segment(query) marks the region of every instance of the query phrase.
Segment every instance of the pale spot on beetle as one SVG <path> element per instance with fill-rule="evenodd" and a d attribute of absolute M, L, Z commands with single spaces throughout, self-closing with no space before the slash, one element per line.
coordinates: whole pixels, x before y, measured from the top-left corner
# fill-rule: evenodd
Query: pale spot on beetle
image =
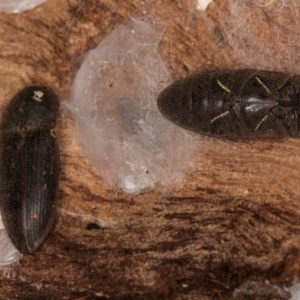
<path fill-rule="evenodd" d="M 34 91 L 34 94 L 32 98 L 33 99 L 38 102 L 42 102 L 43 101 L 42 97 L 43 99 L 44 93 L 42 91 L 38 90 L 39 91 Z"/>
<path fill-rule="evenodd" d="M 54 129 L 51 129 L 50 131 L 50 135 L 54 138 L 56 139 L 56 134 Z"/>
<path fill-rule="evenodd" d="M 31 218 L 37 220 L 39 217 L 39 215 L 35 213 L 31 215 Z"/>

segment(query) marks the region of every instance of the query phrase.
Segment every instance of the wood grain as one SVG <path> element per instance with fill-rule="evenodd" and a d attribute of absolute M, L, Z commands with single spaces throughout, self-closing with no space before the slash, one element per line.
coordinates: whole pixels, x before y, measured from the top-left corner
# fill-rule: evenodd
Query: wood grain
<path fill-rule="evenodd" d="M 201 137 L 201 148 L 192 169 L 186 173 L 181 185 L 172 187 L 167 191 L 153 190 L 138 196 L 131 196 L 110 189 L 87 161 L 78 139 L 71 116 L 65 115 L 60 118 L 58 129 L 62 166 L 58 217 L 56 225 L 40 251 L 33 255 L 24 256 L 9 278 L 1 277 L 0 295 L 4 299 L 225 299 L 232 299 L 234 289 L 245 283 L 255 281 L 259 287 L 256 295 L 237 294 L 236 299 L 286 299 L 287 294 L 280 294 L 276 289 L 266 292 L 266 280 L 275 285 L 282 286 L 294 283 L 300 271 L 300 186 L 298 182 L 300 167 L 300 140 L 236 142 Z M 193 0 L 139 1 L 86 0 L 51 0 L 33 10 L 17 15 L 0 14 L 0 41 L 1 111 L 18 89 L 30 84 L 43 84 L 51 87 L 64 99 L 68 98 L 72 82 L 81 61 L 81 55 L 94 47 L 117 26 L 132 17 L 150 13 L 160 20 L 165 28 L 159 51 L 176 79 L 197 71 L 246 67 L 263 68 L 295 73 L 299 61 L 297 43 L 300 26 L 295 19 L 296 10 L 288 10 L 280 6 L 258 4 L 254 1 L 242 1 L 246 21 L 254 26 L 245 36 L 234 22 L 231 9 L 237 1 L 214 0 L 205 12 L 197 11 Z M 247 49 L 252 45 L 244 38 L 253 34 L 259 36 L 263 44 L 268 44 L 268 56 L 257 43 L 255 49 L 261 56 L 247 58 Z M 97 223 L 100 228 L 91 230 L 85 228 L 91 223 Z"/>

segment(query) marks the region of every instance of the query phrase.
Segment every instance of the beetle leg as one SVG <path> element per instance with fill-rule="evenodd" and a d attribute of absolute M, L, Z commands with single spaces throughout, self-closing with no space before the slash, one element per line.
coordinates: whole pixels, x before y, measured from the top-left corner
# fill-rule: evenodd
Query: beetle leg
<path fill-rule="evenodd" d="M 210 124 L 211 124 L 218 120 L 219 119 L 224 117 L 230 114 L 230 111 L 225 111 L 225 112 L 219 115 L 218 115 L 212 119 L 211 118 Z"/>
<path fill-rule="evenodd" d="M 224 90 L 228 93 L 231 93 L 231 90 L 218 79 L 217 80 L 217 84 Z"/>
<path fill-rule="evenodd" d="M 239 120 L 237 115 L 235 111 L 233 106 L 231 106 L 230 109 L 230 116 L 232 128 L 234 133 L 238 136 L 244 138 L 245 136 L 245 131 L 242 127 L 240 120 Z"/>
<path fill-rule="evenodd" d="M 292 138 L 293 137 L 298 137 L 299 127 L 298 122 L 299 120 L 298 116 L 298 112 L 295 108 L 291 113 L 291 122 L 290 129 Z"/>
<path fill-rule="evenodd" d="M 256 127 L 254 131 L 256 132 L 264 122 L 268 120 L 269 116 L 270 115 L 267 115 L 263 117 L 260 121 Z"/>
<path fill-rule="evenodd" d="M 274 109 L 273 109 L 269 111 L 268 118 L 270 124 L 275 132 L 281 137 L 288 137 L 290 136 L 288 132 L 288 131 L 283 123 L 279 118 L 279 117 L 274 114 Z"/>
<path fill-rule="evenodd" d="M 233 131 L 237 136 L 244 137 L 245 135 L 244 131 L 241 126 L 240 122 L 235 111 L 233 107 L 231 107 L 230 110 L 224 112 L 211 119 L 210 124 L 212 124 L 216 121 L 220 119 L 229 115 L 230 118 Z"/>
<path fill-rule="evenodd" d="M 255 78 L 260 85 L 264 88 L 269 95 L 271 94 L 271 92 L 267 85 L 265 84 L 259 76 L 255 76 Z"/>

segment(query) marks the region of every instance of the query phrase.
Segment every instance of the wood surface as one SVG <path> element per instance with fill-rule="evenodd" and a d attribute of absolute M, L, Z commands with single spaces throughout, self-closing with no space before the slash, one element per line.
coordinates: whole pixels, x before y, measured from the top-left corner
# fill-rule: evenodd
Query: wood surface
<path fill-rule="evenodd" d="M 287 299 L 289 295 L 276 288 L 293 284 L 299 275 L 300 265 L 300 227 L 299 140 L 237 142 L 201 137 L 201 145 L 193 169 L 186 173 L 181 184 L 170 188 L 166 193 L 156 189 L 134 196 L 115 191 L 106 185 L 87 160 L 79 140 L 71 115 L 63 115 L 58 122 L 57 134 L 61 151 L 61 169 L 59 208 L 56 224 L 41 249 L 35 255 L 25 255 L 13 269 L 10 277 L 0 276 L 0 299 L 200 299 L 233 299 L 233 290 L 254 282 L 256 292 L 252 295 L 245 292 L 237 293 L 235 299 Z M 81 54 L 94 47 L 119 24 L 123 24 L 130 18 L 150 13 L 161 21 L 165 29 L 159 49 L 174 79 L 199 71 L 251 67 L 296 73 L 299 60 L 299 47 L 298 43 L 300 28 L 297 5 L 291 8 L 268 1 L 242 1 L 214 0 L 204 13 L 196 9 L 196 1 L 188 0 L 143 1 L 103 0 L 50 0 L 36 9 L 17 15 L 0 14 L 0 69 L 1 83 L 0 106 L 1 112 L 16 91 L 30 84 L 44 84 L 53 88 L 63 101 L 68 99 L 73 79 L 81 63 Z M 244 24 L 236 24 L 231 10 L 238 3 L 243 3 Z M 252 35 L 259 37 L 261 42 L 254 44 L 246 38 Z M 86 230 L 89 223 L 97 223 L 100 229 Z M 250 33 L 239 31 L 248 25 L 253 25 Z"/>

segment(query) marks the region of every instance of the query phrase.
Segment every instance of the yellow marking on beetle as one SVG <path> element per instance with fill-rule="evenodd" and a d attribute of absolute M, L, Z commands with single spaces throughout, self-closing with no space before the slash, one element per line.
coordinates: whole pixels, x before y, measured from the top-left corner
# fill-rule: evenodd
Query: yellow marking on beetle
<path fill-rule="evenodd" d="M 217 81 L 217 82 L 220 87 L 226 91 L 226 92 L 231 93 L 230 89 L 223 84 L 218 78 Z"/>
<path fill-rule="evenodd" d="M 229 111 L 225 111 L 225 112 L 213 118 L 210 122 L 211 124 L 217 120 L 226 116 L 230 113 Z"/>
<path fill-rule="evenodd" d="M 257 131 L 259 129 L 263 122 L 264 122 L 268 119 L 268 115 L 267 115 L 263 117 L 256 127 L 254 131 Z"/>
<path fill-rule="evenodd" d="M 271 91 L 270 90 L 264 82 L 257 76 L 255 76 L 256 79 L 261 85 L 268 93 L 269 94 L 271 94 Z"/>

